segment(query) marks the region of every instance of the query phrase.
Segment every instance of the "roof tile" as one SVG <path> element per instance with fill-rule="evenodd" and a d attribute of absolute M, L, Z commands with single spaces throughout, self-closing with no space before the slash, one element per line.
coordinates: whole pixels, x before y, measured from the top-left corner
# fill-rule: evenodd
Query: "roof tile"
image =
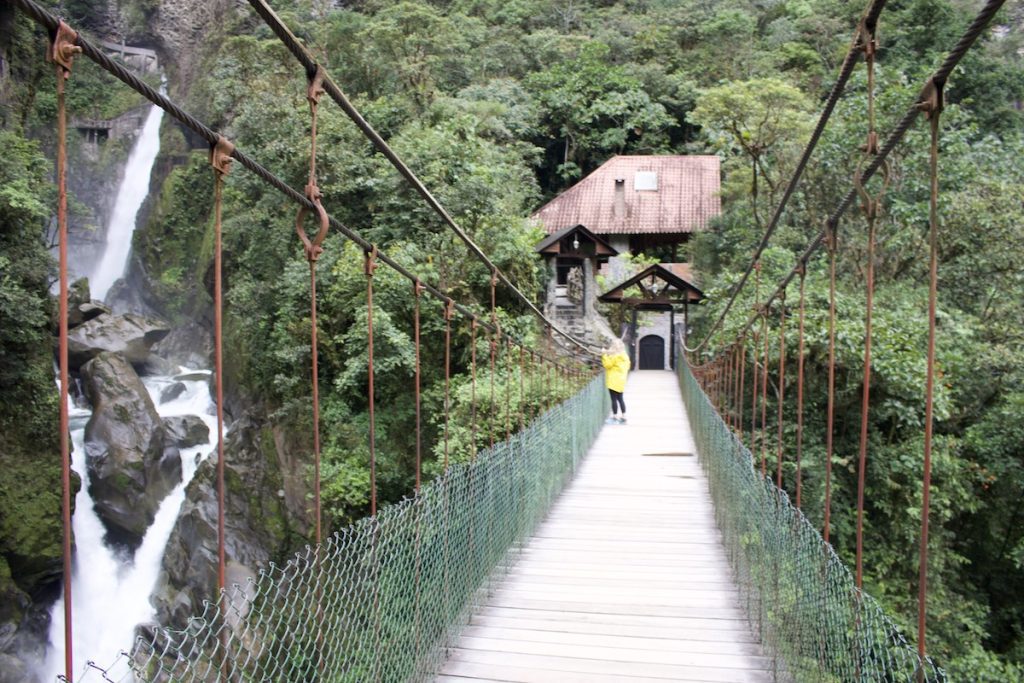
<path fill-rule="evenodd" d="M 720 162 L 717 156 L 696 155 L 690 156 L 673 155 L 669 156 L 615 156 L 578 183 L 539 209 L 532 217 L 540 222 L 549 234 L 580 223 L 596 234 L 688 233 L 705 228 L 709 219 L 720 213 Z M 655 191 L 638 191 L 633 188 L 637 171 L 655 171 L 659 188 Z M 625 216 L 617 215 L 615 205 L 616 179 L 624 179 Z"/>

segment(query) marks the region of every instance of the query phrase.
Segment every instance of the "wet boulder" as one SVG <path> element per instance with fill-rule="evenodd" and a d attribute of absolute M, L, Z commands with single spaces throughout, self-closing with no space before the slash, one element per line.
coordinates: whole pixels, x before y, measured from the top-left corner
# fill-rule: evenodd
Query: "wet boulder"
<path fill-rule="evenodd" d="M 266 417 L 247 415 L 234 422 L 225 439 L 225 504 L 226 555 L 229 561 L 248 569 L 239 574 L 240 579 L 229 579 L 228 583 L 245 581 L 245 571 L 256 572 L 273 558 L 286 556 L 290 550 L 309 541 L 303 534 L 310 531 L 305 487 L 297 495 L 298 511 L 289 510 L 287 491 L 291 477 L 305 482 L 305 464 L 291 463 L 290 447 L 282 449 Z M 186 488 L 186 498 L 165 550 L 162 572 L 152 597 L 159 623 L 183 629 L 205 600 L 215 599 L 217 583 L 218 512 L 216 478 L 216 451 L 200 464 L 193 479 Z"/>
<path fill-rule="evenodd" d="M 209 367 L 213 365 L 213 342 L 212 337 L 208 329 L 198 322 L 187 322 L 172 329 L 169 334 L 154 346 L 153 351 L 175 364 L 192 368 Z"/>
<path fill-rule="evenodd" d="M 175 364 L 151 352 L 143 362 L 134 364 L 137 371 L 141 376 L 170 376 L 179 372 L 179 367 Z M 162 397 L 161 403 L 165 401 Z"/>
<path fill-rule="evenodd" d="M 75 327 L 69 334 L 69 361 L 72 369 L 77 370 L 89 361 L 104 352 L 119 353 L 131 364 L 144 364 L 150 354 L 150 348 L 168 334 L 170 330 L 167 324 L 157 320 L 132 314 L 118 315 L 102 314 Z"/>
<path fill-rule="evenodd" d="M 210 439 L 210 430 L 204 421 L 197 416 L 188 415 L 186 416 L 176 416 L 164 418 L 164 424 L 167 443 L 182 449 L 189 448 L 203 444 L 208 443 Z"/>
<path fill-rule="evenodd" d="M 91 493 L 99 516 L 114 536 L 130 545 L 140 542 L 150 524 L 162 499 L 181 479 L 181 464 L 176 447 L 166 447 L 166 428 L 147 391 L 130 363 L 121 354 L 103 352 L 82 367 L 82 376 L 86 394 L 93 404 L 93 413 L 85 429 L 85 446 Z"/>
<path fill-rule="evenodd" d="M 160 403 L 166 403 L 176 399 L 187 391 L 186 385 L 183 382 L 177 381 L 163 388 L 160 392 Z"/>

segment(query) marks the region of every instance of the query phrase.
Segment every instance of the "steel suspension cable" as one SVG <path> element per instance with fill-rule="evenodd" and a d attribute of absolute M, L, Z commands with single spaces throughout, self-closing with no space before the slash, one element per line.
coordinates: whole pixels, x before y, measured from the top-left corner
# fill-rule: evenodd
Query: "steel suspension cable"
<path fill-rule="evenodd" d="M 510 361 L 513 345 L 512 340 L 506 337 L 506 341 L 504 358 L 505 372 L 504 380 L 505 384 L 505 439 L 508 440 L 511 435 L 510 393 L 512 382 L 511 374 L 512 372 L 512 366 Z"/>
<path fill-rule="evenodd" d="M 489 340 L 490 346 L 490 394 L 488 422 L 489 434 L 489 444 L 492 448 L 495 442 L 494 435 L 495 393 L 496 355 L 499 331 L 496 310 L 496 297 L 497 269 L 492 272 L 490 284 L 490 307 L 492 329 Z"/>
<path fill-rule="evenodd" d="M 477 411 L 476 388 L 477 366 L 476 356 L 477 322 L 475 317 L 470 320 L 471 334 L 470 346 L 471 350 L 471 457 L 475 458 L 478 446 L 477 443 Z"/>
<path fill-rule="evenodd" d="M 109 57 L 100 49 L 79 34 L 74 40 L 75 48 L 81 47 L 81 54 L 91 60 L 177 120 L 211 145 L 215 145 L 220 135 L 143 81 L 125 67 Z M 232 158 L 263 181 L 283 194 L 289 199 L 309 211 L 320 213 L 317 205 L 242 151 L 236 147 L 231 154 Z M 59 20 L 33 0 L 11 0 L 31 18 L 52 32 L 57 30 Z M 373 249 L 374 245 L 359 234 L 328 214 L 329 227 L 343 235 L 365 251 Z M 474 315 L 472 309 L 465 305 L 454 302 L 447 293 L 437 287 L 423 283 L 424 291 L 445 305 L 452 300 L 454 309 L 467 318 Z M 418 279 L 417 275 L 379 249 L 378 260 L 412 283 Z M 480 323 L 486 330 L 490 331 L 489 323 Z M 545 326 L 550 326 L 550 321 L 545 320 Z M 321 87 L 330 81 L 324 80 Z"/>
<path fill-rule="evenodd" d="M 752 454 L 756 447 L 757 436 L 756 427 L 756 418 L 758 405 L 759 379 L 758 364 L 757 360 L 760 347 L 759 342 L 761 338 L 759 331 L 755 328 L 752 334 L 751 359 L 752 373 L 751 422 L 750 447 Z M 760 304 L 760 276 L 761 266 L 759 261 L 755 266 L 755 293 L 754 310 L 758 311 Z"/>
<path fill-rule="evenodd" d="M 802 153 L 799 161 L 765 232 L 755 250 L 749 264 L 738 282 L 733 286 L 725 306 L 715 322 L 702 340 L 693 347 L 684 347 L 689 351 L 698 351 L 705 346 L 722 324 L 742 290 L 777 228 L 790 200 L 801 180 L 807 165 L 855 68 L 860 55 L 859 42 L 862 35 L 861 26 L 868 26 L 873 31 L 887 0 L 874 0 L 866 7 L 842 64 L 836 81 L 827 98 L 814 130 Z"/>
<path fill-rule="evenodd" d="M 445 330 L 445 380 L 444 403 L 444 471 L 448 471 L 449 463 L 450 410 L 451 358 L 451 324 L 454 308 L 454 302 L 449 298 L 444 310 Z"/>
<path fill-rule="evenodd" d="M 324 86 L 328 94 L 374 146 L 381 153 L 424 200 L 427 204 L 485 266 L 497 275 L 498 279 L 541 320 L 551 326 L 553 330 L 583 351 L 593 354 L 595 350 L 586 342 L 578 339 L 555 325 L 497 266 L 460 226 L 415 174 L 363 116 L 331 78 L 325 74 Z M 249 0 L 249 3 L 307 72 L 312 73 L 322 68 L 312 54 L 291 31 L 265 0 Z"/>
<path fill-rule="evenodd" d="M 526 418 L 525 412 L 526 410 L 525 387 L 525 362 L 524 358 L 525 347 L 519 344 L 519 395 L 520 397 L 518 410 L 520 431 L 525 428 Z"/>
<path fill-rule="evenodd" d="M 746 338 L 745 336 L 740 339 L 739 358 L 740 366 L 737 398 L 739 413 L 737 420 L 739 438 L 742 444 L 744 438 L 744 431 L 745 429 L 743 420 L 745 405 L 744 380 L 745 382 L 746 354 Z"/>
<path fill-rule="evenodd" d="M 867 183 L 883 165 L 893 151 L 913 125 L 921 111 L 932 83 L 944 86 L 948 76 L 959 63 L 999 9 L 1005 4 L 1006 0 L 988 0 L 941 65 L 926 81 L 921 93 L 896 124 L 872 161 L 866 165 L 860 174 L 862 183 Z M 775 291 L 764 302 L 769 304 L 778 298 L 780 292 L 788 286 L 797 275 L 801 263 L 807 263 L 810 259 L 826 241 L 829 230 L 838 230 L 839 221 L 857 198 L 857 189 L 854 185 L 836 206 L 825 222 L 825 227 L 809 241 L 804 251 L 797 259 L 796 264 L 785 277 L 781 279 Z M 757 320 L 756 314 L 750 317 L 737 334 L 745 333 Z"/>

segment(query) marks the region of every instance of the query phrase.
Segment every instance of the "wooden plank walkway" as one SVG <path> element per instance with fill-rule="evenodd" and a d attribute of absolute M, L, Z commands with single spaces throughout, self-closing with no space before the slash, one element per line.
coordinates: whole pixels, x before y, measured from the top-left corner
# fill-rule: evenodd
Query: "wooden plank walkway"
<path fill-rule="evenodd" d="M 741 611 L 720 537 L 714 523 L 706 482 L 698 462 L 675 376 L 671 371 L 632 372 L 625 394 L 629 423 L 605 426 L 574 479 L 523 551 L 522 556 L 461 635 L 437 681 L 443 683 L 482 681 L 545 683 L 641 683 L 651 681 L 761 682 L 770 680 L 769 660 L 763 657 Z M 695 455 L 649 455 L 682 452 Z"/>

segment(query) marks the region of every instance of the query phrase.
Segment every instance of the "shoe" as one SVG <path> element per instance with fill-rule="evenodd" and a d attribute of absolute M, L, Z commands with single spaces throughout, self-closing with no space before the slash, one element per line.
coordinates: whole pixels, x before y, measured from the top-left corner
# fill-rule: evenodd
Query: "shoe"
<path fill-rule="evenodd" d="M 626 419 L 624 416 L 618 418 L 618 423 L 620 424 L 624 424 L 626 423 Z"/>
<path fill-rule="evenodd" d="M 605 420 L 605 424 L 609 425 L 618 423 L 618 419 L 614 417 L 609 417 Z"/>

